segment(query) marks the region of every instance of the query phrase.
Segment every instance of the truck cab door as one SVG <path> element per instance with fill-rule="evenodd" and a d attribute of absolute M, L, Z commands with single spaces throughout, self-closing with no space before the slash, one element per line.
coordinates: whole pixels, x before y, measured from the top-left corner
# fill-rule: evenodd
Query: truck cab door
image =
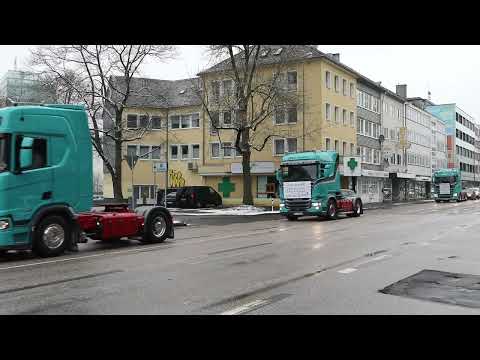
<path fill-rule="evenodd" d="M 17 135 L 15 141 L 15 172 L 14 185 L 11 190 L 16 201 L 16 210 L 14 214 L 14 221 L 26 221 L 30 220 L 36 210 L 40 207 L 53 202 L 53 172 L 48 161 L 48 139 L 44 137 Z"/>

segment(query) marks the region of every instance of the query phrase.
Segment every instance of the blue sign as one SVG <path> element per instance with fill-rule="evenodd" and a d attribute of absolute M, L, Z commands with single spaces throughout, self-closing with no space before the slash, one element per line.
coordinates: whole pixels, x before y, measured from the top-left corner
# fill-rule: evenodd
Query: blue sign
<path fill-rule="evenodd" d="M 167 163 L 165 162 L 154 162 L 153 165 L 153 172 L 157 173 L 162 172 L 166 172 L 167 170 Z"/>

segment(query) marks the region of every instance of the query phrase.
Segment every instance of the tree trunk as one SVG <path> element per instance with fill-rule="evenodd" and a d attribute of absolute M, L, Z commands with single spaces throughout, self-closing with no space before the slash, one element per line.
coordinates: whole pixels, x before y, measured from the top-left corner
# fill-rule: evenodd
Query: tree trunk
<path fill-rule="evenodd" d="M 250 170 L 250 160 L 251 154 L 250 150 L 243 152 L 242 156 L 243 178 L 243 205 L 253 205 L 252 186 L 252 179 Z"/>
<path fill-rule="evenodd" d="M 114 151 L 115 157 L 115 176 L 112 176 L 113 189 L 114 193 L 114 199 L 118 201 L 124 200 L 122 190 L 122 150 L 121 145 L 123 144 L 119 141 L 115 141 L 115 153 Z M 133 195 L 133 188 L 132 190 L 132 197 Z"/>

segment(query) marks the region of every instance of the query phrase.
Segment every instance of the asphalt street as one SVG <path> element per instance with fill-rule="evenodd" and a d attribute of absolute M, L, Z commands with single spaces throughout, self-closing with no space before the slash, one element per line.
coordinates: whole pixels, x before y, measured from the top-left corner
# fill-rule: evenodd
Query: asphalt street
<path fill-rule="evenodd" d="M 185 218 L 191 226 L 176 228 L 175 239 L 157 245 L 140 245 L 136 240 L 124 240 L 113 243 L 92 242 L 81 244 L 79 252 L 49 259 L 34 258 L 30 253 L 10 253 L 0 259 L 0 314 L 222 314 L 227 315 L 250 314 L 480 314 L 480 308 L 470 307 L 380 293 L 381 289 L 423 270 L 433 270 L 465 274 L 480 275 L 480 200 L 458 203 L 427 203 L 367 211 L 359 218 L 341 217 L 337 222 L 308 217 L 292 223 L 277 216 L 234 216 Z"/>

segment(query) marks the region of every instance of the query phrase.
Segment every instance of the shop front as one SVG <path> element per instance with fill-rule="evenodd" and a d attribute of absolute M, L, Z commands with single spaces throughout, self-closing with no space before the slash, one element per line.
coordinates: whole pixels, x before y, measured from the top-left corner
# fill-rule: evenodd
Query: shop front
<path fill-rule="evenodd" d="M 373 170 L 362 169 L 362 175 L 357 178 L 357 193 L 361 198 L 364 203 L 376 203 L 384 201 L 384 194 L 389 187 L 389 180 L 388 182 L 389 173 L 388 172 Z"/>

